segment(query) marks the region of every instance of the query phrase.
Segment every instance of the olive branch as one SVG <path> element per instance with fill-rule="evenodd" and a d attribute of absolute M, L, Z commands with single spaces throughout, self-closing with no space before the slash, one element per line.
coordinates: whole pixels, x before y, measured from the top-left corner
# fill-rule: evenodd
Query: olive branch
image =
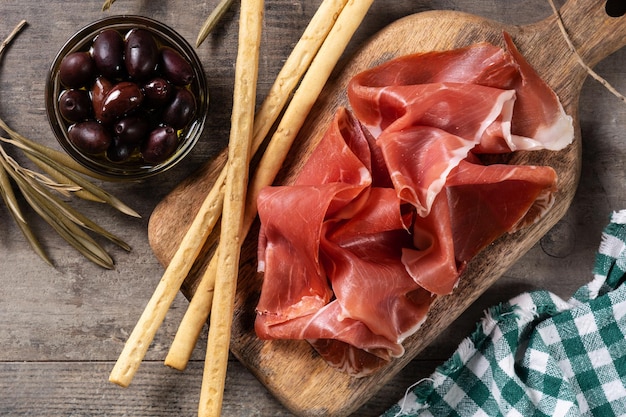
<path fill-rule="evenodd" d="M 141 216 L 114 196 L 85 178 L 86 175 L 98 178 L 64 153 L 39 144 L 14 131 L 0 117 L 0 130 L 4 131 L 8 137 L 0 136 L 0 194 L 14 220 L 35 252 L 48 264 L 53 264 L 43 247 L 28 224 L 20 205 L 16 191 L 28 205 L 66 241 L 89 260 L 109 270 L 114 267 L 114 261 L 106 251 L 88 232 L 94 233 L 106 239 L 127 251 L 131 249 L 129 245 L 97 224 L 68 204 L 64 199 L 75 196 L 89 201 L 108 204 L 124 214 L 135 217 Z M 44 173 L 23 167 L 8 153 L 3 145 L 11 147 L 19 151 Z M 27 24 L 23 19 L 0 45 L 0 62 L 8 46 Z"/>

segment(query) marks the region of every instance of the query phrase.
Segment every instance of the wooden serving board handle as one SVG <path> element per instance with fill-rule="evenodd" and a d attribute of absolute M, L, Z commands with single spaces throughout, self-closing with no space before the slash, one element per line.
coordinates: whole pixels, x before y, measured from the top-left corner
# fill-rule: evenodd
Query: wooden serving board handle
<path fill-rule="evenodd" d="M 327 127 L 338 106 L 347 104 L 345 90 L 348 80 L 358 72 L 395 57 L 410 53 L 458 48 L 482 41 L 503 46 L 502 32 L 507 31 L 524 56 L 558 95 L 567 113 L 573 117 L 576 129 L 575 141 L 562 152 L 521 152 L 515 155 L 513 163 L 551 165 L 559 174 L 559 189 L 554 207 L 541 222 L 520 232 L 503 237 L 480 253 L 469 265 L 453 294 L 436 299 L 425 323 L 416 334 L 405 341 L 406 354 L 372 376 L 355 379 L 332 369 L 314 353 L 305 341 L 260 341 L 254 333 L 253 325 L 262 276 L 256 273 L 256 248 L 257 230 L 253 228 L 242 248 L 241 265 L 231 347 L 233 353 L 290 411 L 303 416 L 344 416 L 355 410 L 411 360 L 546 233 L 566 212 L 574 196 L 580 175 L 581 155 L 581 140 L 578 122 L 578 99 L 587 73 L 570 50 L 557 24 L 556 16 L 525 26 L 505 25 L 472 15 L 449 11 L 431 11 L 408 16 L 388 26 L 365 43 L 336 78 L 330 80 L 302 129 L 277 182 L 283 183 L 296 173 Z M 167 265 L 204 198 L 224 164 L 226 153 L 222 154 L 185 180 L 155 208 L 150 220 L 148 234 L 155 254 L 163 265 Z M 560 11 L 565 28 L 583 60 L 591 67 L 626 44 L 626 17 L 613 18 L 606 14 L 603 0 L 569 0 Z M 183 292 L 190 297 L 209 258 L 214 239 L 210 239 L 185 283 Z"/>

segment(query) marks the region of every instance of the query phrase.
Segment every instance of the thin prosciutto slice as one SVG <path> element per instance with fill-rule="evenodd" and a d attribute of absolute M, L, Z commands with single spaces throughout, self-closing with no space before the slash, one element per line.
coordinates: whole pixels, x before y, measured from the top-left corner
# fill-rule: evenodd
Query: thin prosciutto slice
<path fill-rule="evenodd" d="M 402 216 L 400 202 L 393 189 L 372 187 L 368 204 L 349 221 L 335 221 L 327 219 L 328 230 L 321 240 L 320 251 L 323 255 L 323 260 L 336 300 L 341 307 L 339 319 L 348 318 L 362 322 L 374 333 L 400 344 L 408 334 L 412 334 L 424 319 L 431 300 L 430 294 L 416 283 L 406 269 L 401 259 L 402 248 L 412 246 L 412 238 L 404 226 L 409 220 Z"/>
<path fill-rule="evenodd" d="M 350 136 L 343 136 L 342 131 L 355 131 L 355 125 L 348 119 L 338 115 L 326 135 L 325 145 L 317 148 L 310 158 L 298 180 L 291 186 L 266 188 L 260 193 L 257 203 L 259 216 L 262 220 L 260 233 L 261 239 L 258 247 L 259 271 L 266 271 L 266 276 L 276 275 L 289 281 L 266 279 L 257 310 L 263 313 L 266 321 L 273 323 L 288 320 L 301 315 L 314 312 L 329 302 L 332 292 L 319 260 L 319 244 L 323 228 L 323 223 L 328 215 L 350 217 L 350 211 L 358 211 L 363 203 L 359 203 L 359 195 L 368 193 L 371 182 L 369 155 L 369 146 L 366 140 L 351 144 Z M 274 213 L 283 213 L 288 218 L 277 217 Z M 330 160 L 336 161 L 330 167 L 326 162 Z M 284 260 L 297 260 L 288 263 Z M 360 154 L 365 160 L 359 159 Z"/>
<path fill-rule="evenodd" d="M 330 361 L 337 361 L 337 352 L 324 350 L 321 346 L 328 346 L 326 339 L 336 340 L 344 353 L 344 360 L 352 363 L 355 357 L 360 357 L 356 364 L 365 362 L 380 365 L 403 354 L 402 340 L 416 330 L 424 320 L 432 299 L 431 294 L 413 280 L 401 260 L 402 247 L 412 247 L 412 237 L 406 226 L 412 223 L 412 213 L 403 213 L 403 202 L 398 198 L 394 189 L 374 186 L 372 174 L 377 172 L 381 182 L 387 183 L 385 170 L 372 164 L 374 141 L 346 109 L 340 109 L 331 126 L 292 186 L 266 187 L 259 196 L 258 207 L 261 224 L 259 250 L 259 263 L 264 271 L 263 285 L 257 309 L 256 331 L 260 338 L 307 339 Z M 366 374 L 370 372 L 369 367 L 349 366 L 351 374 Z M 285 215 L 276 216 L 277 211 Z"/>
<path fill-rule="evenodd" d="M 428 84 L 422 88 L 402 88 L 395 90 L 396 94 L 401 93 L 411 100 L 399 100 L 394 106 L 403 106 L 407 111 L 383 131 L 377 139 L 395 187 L 400 193 L 402 198 L 414 204 L 420 216 L 427 216 L 435 197 L 444 186 L 448 173 L 478 145 L 487 128 L 501 118 L 503 114 L 509 112 L 515 98 L 515 92 L 511 90 L 504 91 L 487 87 L 473 89 L 461 84 Z M 460 114 L 453 118 L 450 114 Z"/>
<path fill-rule="evenodd" d="M 340 107 L 322 139 L 291 184 L 264 188 L 257 201 L 261 223 L 258 254 L 263 280 L 255 324 L 258 337 L 306 340 L 330 365 L 357 377 L 367 375 L 404 353 L 402 342 L 417 331 L 426 318 L 434 297 L 452 293 L 468 261 L 496 239 L 536 221 L 551 207 L 557 187 L 557 175 L 551 167 L 486 164 L 484 154 L 543 149 L 559 150 L 573 140 L 572 120 L 564 112 L 557 97 L 526 63 L 505 34 L 506 50 L 484 43 L 452 51 L 426 53 L 402 57 L 357 75 L 347 86 L 351 109 Z"/>
<path fill-rule="evenodd" d="M 474 157 L 460 162 L 447 180 L 446 195 L 450 209 L 450 217 L 453 230 L 463 231 L 463 234 L 454 234 L 455 257 L 458 261 L 467 262 L 484 247 L 503 234 L 516 231 L 537 221 L 552 205 L 557 187 L 557 173 L 549 166 L 516 166 L 496 164 L 492 165 L 483 165 Z"/>
<path fill-rule="evenodd" d="M 402 89 L 420 86 L 436 86 L 449 83 L 464 84 L 466 92 L 480 95 L 484 87 L 515 91 L 515 108 L 511 108 L 486 129 L 486 134 L 477 150 L 488 153 L 521 150 L 537 150 L 541 149 L 558 150 L 568 145 L 573 137 L 573 126 L 571 117 L 565 113 L 557 96 L 520 54 L 509 35 L 503 33 L 507 51 L 488 43 L 481 43 L 451 51 L 431 52 L 403 56 L 356 75 L 349 84 L 347 93 L 356 116 L 376 137 L 392 123 L 396 123 L 396 131 L 420 121 L 405 115 L 426 104 L 427 111 L 440 110 L 427 104 L 424 98 L 402 94 Z M 477 107 L 484 107 L 485 103 L 479 98 L 470 108 L 457 105 L 443 119 L 443 123 L 453 120 L 453 124 Z"/>

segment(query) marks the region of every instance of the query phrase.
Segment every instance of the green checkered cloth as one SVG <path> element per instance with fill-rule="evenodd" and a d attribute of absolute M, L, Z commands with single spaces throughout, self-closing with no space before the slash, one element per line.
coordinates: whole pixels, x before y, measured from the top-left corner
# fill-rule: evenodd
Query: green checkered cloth
<path fill-rule="evenodd" d="M 626 416 L 626 285 L 622 285 L 626 275 L 626 210 L 612 214 L 610 223 L 603 233 L 593 272 L 593 280 L 578 290 L 571 299 L 566 301 L 547 291 L 536 291 L 522 294 L 487 311 L 486 316 L 478 325 L 476 331 L 462 342 L 453 356 L 432 374 L 409 388 L 404 398 L 386 412 L 382 417 L 417 416 L 515 416 L 526 417 L 552 416 Z"/>

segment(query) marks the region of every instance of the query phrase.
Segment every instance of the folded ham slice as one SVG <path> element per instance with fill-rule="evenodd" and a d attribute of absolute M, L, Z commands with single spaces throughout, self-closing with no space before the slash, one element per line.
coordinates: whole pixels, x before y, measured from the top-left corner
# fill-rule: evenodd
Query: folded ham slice
<path fill-rule="evenodd" d="M 467 48 L 402 57 L 355 76 L 347 88 L 352 109 L 340 108 L 325 134 L 291 185 L 266 187 L 259 196 L 258 207 L 261 223 L 258 252 L 259 269 L 264 275 L 255 324 L 257 335 L 263 339 L 281 338 L 307 340 L 330 365 L 356 376 L 367 375 L 405 352 L 401 342 L 416 331 L 424 321 L 434 297 L 452 293 L 467 262 L 497 238 L 536 221 L 550 208 L 557 185 L 557 175 L 551 167 L 489 164 L 482 161 L 484 153 L 501 153 L 519 150 L 560 149 L 573 140 L 572 120 L 564 112 L 556 96 L 523 60 L 506 35 L 508 52 L 489 44 L 478 44 Z"/>
<path fill-rule="evenodd" d="M 464 118 L 476 111 L 484 111 L 494 104 L 482 99 L 487 87 L 514 91 L 516 101 L 510 102 L 495 122 L 487 118 L 483 120 L 486 129 L 480 145 L 474 150 L 488 153 L 521 150 L 562 149 L 572 141 L 574 129 L 571 117 L 565 113 L 557 96 L 526 61 L 516 48 L 508 34 L 503 33 L 507 51 L 488 43 L 481 43 L 451 51 L 433 52 L 403 56 L 356 75 L 347 87 L 350 103 L 357 117 L 376 137 L 392 123 L 396 125 L 393 130 L 398 131 L 410 125 L 421 124 L 425 117 L 417 118 L 412 113 L 427 114 L 428 124 L 445 130 L 456 129 L 464 124 Z M 431 99 L 422 95 L 404 94 L 405 89 L 437 88 L 450 83 L 463 85 L 463 92 L 476 98 L 471 103 L 456 98 L 444 99 L 433 104 Z"/>

